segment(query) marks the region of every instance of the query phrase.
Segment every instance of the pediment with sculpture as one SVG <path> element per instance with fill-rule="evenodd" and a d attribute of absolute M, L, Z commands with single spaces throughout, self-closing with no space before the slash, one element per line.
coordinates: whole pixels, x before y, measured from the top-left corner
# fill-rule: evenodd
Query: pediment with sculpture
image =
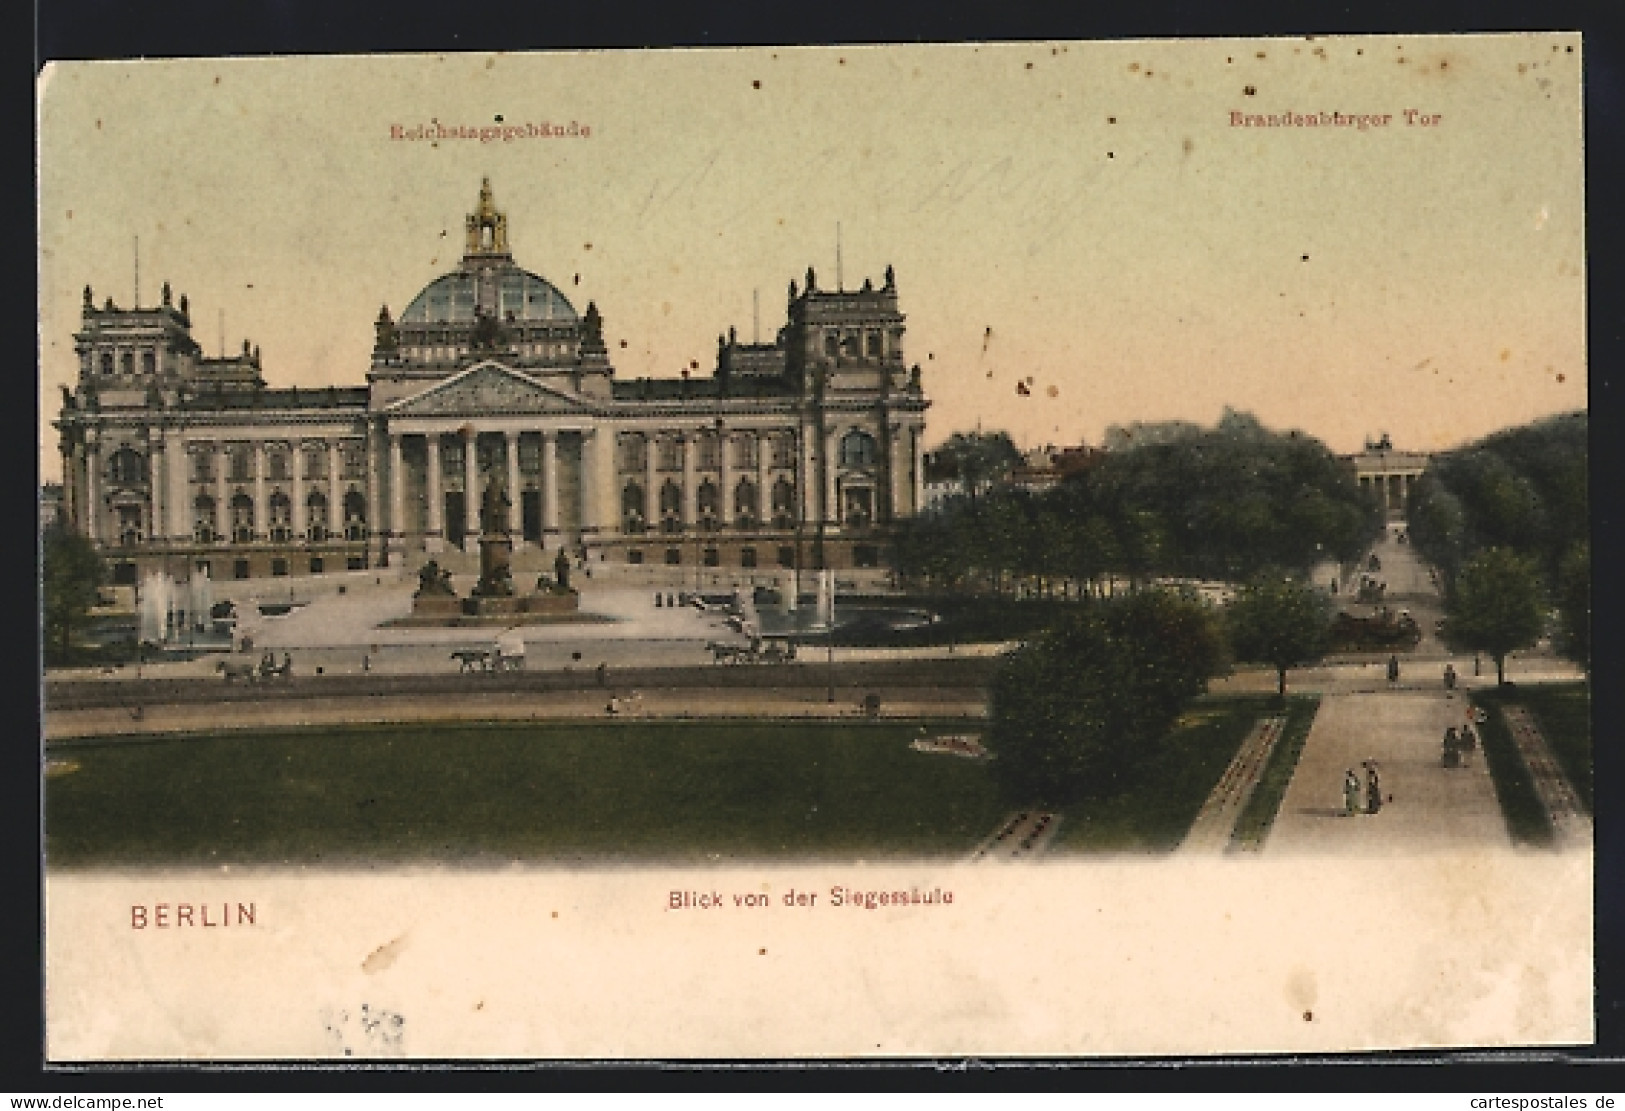
<path fill-rule="evenodd" d="M 434 416 L 506 414 L 575 414 L 589 411 L 587 406 L 566 392 L 494 363 L 486 363 L 474 367 L 421 393 L 393 403 L 384 410 L 392 416 Z"/>

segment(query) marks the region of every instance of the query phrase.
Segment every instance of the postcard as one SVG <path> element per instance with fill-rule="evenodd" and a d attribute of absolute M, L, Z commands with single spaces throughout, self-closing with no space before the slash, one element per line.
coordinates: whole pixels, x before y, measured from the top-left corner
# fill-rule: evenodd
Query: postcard
<path fill-rule="evenodd" d="M 1584 210 L 1580 35 L 1036 42 L 50 63 L 38 82 L 46 1056 L 50 1062 L 1242 1055 L 1585 1045 L 1593 1039 Z"/>

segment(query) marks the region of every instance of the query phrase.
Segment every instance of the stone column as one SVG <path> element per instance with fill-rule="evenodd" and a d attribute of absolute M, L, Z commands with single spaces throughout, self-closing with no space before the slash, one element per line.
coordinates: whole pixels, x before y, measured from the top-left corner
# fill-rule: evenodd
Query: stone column
<path fill-rule="evenodd" d="M 557 433 L 551 429 L 541 432 L 541 478 L 540 489 L 542 505 L 542 528 L 541 545 L 545 549 L 550 541 L 558 541 L 559 521 L 558 474 L 557 459 Z"/>
<path fill-rule="evenodd" d="M 924 486 L 921 426 L 915 425 L 908 430 L 911 440 L 913 498 L 909 513 L 917 515 L 922 512 L 924 505 Z"/>
<path fill-rule="evenodd" d="M 603 428 L 595 428 L 581 433 L 580 465 L 578 471 L 580 518 L 580 532 L 584 543 L 588 534 L 595 533 L 600 529 L 599 510 L 600 506 L 599 495 L 602 482 L 597 451 L 598 441 L 603 433 Z"/>
<path fill-rule="evenodd" d="M 216 535 L 223 535 L 229 538 L 231 534 L 230 490 L 227 479 L 230 463 L 230 452 L 222 441 L 216 441 L 212 448 L 215 483 L 215 512 L 213 526 Z"/>
<path fill-rule="evenodd" d="M 522 491 L 519 466 L 519 432 L 508 430 L 504 436 L 507 476 L 507 492 L 510 503 L 508 514 L 508 529 L 513 538 L 513 545 L 515 550 L 525 547 L 522 523 Z"/>
<path fill-rule="evenodd" d="M 692 530 L 697 527 L 697 503 L 696 458 L 698 442 L 698 434 L 692 431 L 679 437 L 679 448 L 682 452 L 683 522 L 685 529 Z"/>
<path fill-rule="evenodd" d="M 290 441 L 291 453 L 291 508 L 290 527 L 296 542 L 307 537 L 308 522 L 304 500 L 304 453 L 302 441 L 295 439 Z"/>
<path fill-rule="evenodd" d="M 656 439 L 653 434 L 644 433 L 644 486 L 645 490 L 643 514 L 646 525 L 651 528 L 658 527 L 659 515 L 659 503 L 656 464 L 657 460 Z"/>
<path fill-rule="evenodd" d="M 426 489 L 427 513 L 425 547 L 428 552 L 440 552 L 444 550 L 443 497 L 441 476 L 440 434 L 432 431 L 426 438 Z"/>
<path fill-rule="evenodd" d="M 734 493 L 731 482 L 732 472 L 730 465 L 729 454 L 731 434 L 724 425 L 719 424 L 716 430 L 719 454 L 718 461 L 718 481 L 720 489 L 719 526 L 722 531 L 728 530 L 733 522 Z"/>
<path fill-rule="evenodd" d="M 167 531 L 167 506 L 165 485 L 167 481 L 167 470 L 164 465 L 166 453 L 162 437 L 154 440 L 149 432 L 147 443 L 147 472 L 148 512 L 146 525 L 147 539 L 149 543 L 164 539 Z"/>
<path fill-rule="evenodd" d="M 380 527 L 382 515 L 380 503 L 380 472 L 382 464 L 380 459 L 379 440 L 382 431 L 379 425 L 369 421 L 366 433 L 365 448 L 367 452 L 366 497 L 366 523 L 365 534 L 370 551 L 371 541 L 374 536 L 387 536 L 387 532 Z"/>
<path fill-rule="evenodd" d="M 190 460 L 182 433 L 178 428 L 165 432 L 169 447 L 166 449 L 169 484 L 169 515 L 168 534 L 174 540 L 185 541 L 190 532 L 190 517 L 189 474 Z"/>
<path fill-rule="evenodd" d="M 838 530 L 841 525 L 841 513 L 837 501 L 837 460 L 836 431 L 830 428 L 823 437 L 823 461 L 824 502 L 823 511 L 827 529 Z"/>
<path fill-rule="evenodd" d="M 389 542 L 391 547 L 405 552 L 405 495 L 403 437 L 399 432 L 391 431 L 388 436 L 389 446 L 389 475 L 390 497 Z"/>
<path fill-rule="evenodd" d="M 823 487 L 817 464 L 816 444 L 819 433 L 816 424 L 809 422 L 798 429 L 797 455 L 799 463 L 797 478 L 798 493 L 802 506 L 802 521 L 815 527 L 820 518 L 819 501 Z"/>
<path fill-rule="evenodd" d="M 885 425 L 887 461 L 888 495 L 885 516 L 881 517 L 879 511 L 882 507 L 877 507 L 877 520 L 895 521 L 906 515 L 906 488 L 907 472 L 904 451 L 905 446 L 903 439 L 908 433 L 904 425 L 888 421 Z"/>
<path fill-rule="evenodd" d="M 478 550 L 475 540 L 480 530 L 479 514 L 481 499 L 481 493 L 478 487 L 478 459 L 477 454 L 478 432 L 470 426 L 464 435 L 464 527 L 465 533 L 464 550 Z"/>
<path fill-rule="evenodd" d="M 328 442 L 328 477 L 329 485 L 327 526 L 330 537 L 342 536 L 342 503 L 343 497 L 341 449 L 338 440 L 334 439 Z"/>
<path fill-rule="evenodd" d="M 755 507 L 755 516 L 761 528 L 771 517 L 770 454 L 771 437 L 765 433 L 758 431 L 756 435 L 756 471 L 757 503 Z"/>
<path fill-rule="evenodd" d="M 268 518 L 265 485 L 265 445 L 263 440 L 254 440 L 253 445 L 253 487 L 254 519 L 253 538 L 259 540 L 268 538 Z"/>
<path fill-rule="evenodd" d="M 596 501 L 598 530 L 601 535 L 618 533 L 618 496 L 615 451 L 615 429 L 607 424 L 599 427 L 592 435 L 592 445 L 595 456 L 592 472 L 595 489 L 591 492 Z"/>

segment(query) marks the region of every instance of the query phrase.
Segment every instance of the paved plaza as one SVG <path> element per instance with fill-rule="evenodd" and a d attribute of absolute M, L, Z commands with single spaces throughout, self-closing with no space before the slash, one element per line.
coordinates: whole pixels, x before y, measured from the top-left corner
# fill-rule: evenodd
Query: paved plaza
<path fill-rule="evenodd" d="M 1441 745 L 1446 728 L 1464 724 L 1468 702 L 1462 693 L 1404 691 L 1325 696 L 1263 850 L 1269 856 L 1336 853 L 1407 854 L 1459 850 L 1465 846 L 1511 848 L 1482 748 L 1462 768 L 1441 767 Z M 1377 764 L 1384 803 L 1377 814 L 1345 814 L 1343 788 L 1346 771 L 1352 769 L 1361 780 L 1363 805 L 1366 760 Z"/>

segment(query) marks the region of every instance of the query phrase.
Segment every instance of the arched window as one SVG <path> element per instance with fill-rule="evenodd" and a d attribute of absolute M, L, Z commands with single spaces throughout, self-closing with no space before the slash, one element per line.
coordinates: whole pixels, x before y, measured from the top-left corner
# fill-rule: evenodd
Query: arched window
<path fill-rule="evenodd" d="M 250 542 L 253 538 L 255 515 L 253 500 L 246 494 L 239 493 L 232 498 L 230 504 L 232 523 L 232 540 L 236 543 Z"/>
<path fill-rule="evenodd" d="M 281 450 L 276 450 L 269 453 L 267 457 L 268 477 L 273 481 L 286 481 L 289 477 L 289 456 Z"/>
<path fill-rule="evenodd" d="M 793 485 L 787 478 L 779 478 L 772 487 L 772 509 L 773 527 L 777 529 L 789 529 L 794 527 L 796 513 L 795 508 L 795 490 Z"/>
<path fill-rule="evenodd" d="M 104 375 L 110 376 L 114 374 L 115 362 L 114 355 L 109 352 L 105 352 L 100 355 L 99 364 L 100 372 Z"/>
<path fill-rule="evenodd" d="M 667 480 L 660 490 L 660 510 L 662 531 L 673 533 L 681 530 L 682 492 L 680 488 L 674 481 Z"/>
<path fill-rule="evenodd" d="M 647 521 L 645 509 L 645 494 L 642 486 L 636 482 L 628 482 L 623 489 L 622 505 L 623 531 L 629 533 L 643 533 L 647 527 Z"/>
<path fill-rule="evenodd" d="M 229 476 L 232 481 L 249 481 L 252 477 L 251 453 L 246 447 L 238 447 L 232 449 L 230 453 L 230 469 Z"/>
<path fill-rule="evenodd" d="M 720 491 L 715 483 L 707 479 L 698 488 L 696 501 L 700 527 L 708 531 L 715 530 L 718 526 L 721 513 L 721 502 Z"/>
<path fill-rule="evenodd" d="M 292 539 L 292 500 L 283 492 L 277 491 L 268 498 L 268 509 L 270 538 L 274 541 L 285 542 Z"/>
<path fill-rule="evenodd" d="M 759 516 L 759 507 L 758 490 L 755 483 L 749 478 L 743 478 L 737 485 L 734 492 L 735 518 L 738 528 L 748 529 L 756 526 Z"/>
<path fill-rule="evenodd" d="M 881 333 L 877 331 L 868 332 L 867 339 L 867 353 L 870 358 L 879 358 L 882 354 L 882 346 L 883 342 Z"/>
<path fill-rule="evenodd" d="M 194 538 L 201 543 L 210 543 L 218 539 L 215 500 L 207 495 L 200 495 L 194 501 Z"/>
<path fill-rule="evenodd" d="M 146 475 L 145 458 L 132 448 L 121 448 L 112 455 L 109 465 L 111 480 L 116 485 L 136 485 L 145 481 Z"/>
<path fill-rule="evenodd" d="M 327 538 L 328 501 L 325 495 L 319 491 L 313 491 L 307 496 L 306 503 L 308 527 L 305 534 L 313 541 L 321 541 Z"/>
<path fill-rule="evenodd" d="M 877 450 L 875 438 L 862 430 L 853 430 L 843 437 L 840 444 L 840 465 L 845 468 L 873 466 L 876 462 Z"/>

